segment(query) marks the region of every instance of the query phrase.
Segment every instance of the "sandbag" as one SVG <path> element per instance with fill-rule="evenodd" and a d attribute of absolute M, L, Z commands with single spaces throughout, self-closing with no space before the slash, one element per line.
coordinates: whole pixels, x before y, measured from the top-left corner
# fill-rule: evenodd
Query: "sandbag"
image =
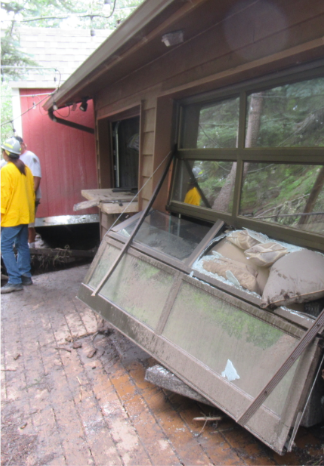
<path fill-rule="evenodd" d="M 260 267 L 254 264 L 245 256 L 244 251 L 236 246 L 232 243 L 227 240 L 227 238 L 222 238 L 218 243 L 214 245 L 211 251 L 212 255 L 216 252 L 222 256 L 235 261 L 240 262 L 248 266 L 250 271 L 256 276 L 258 287 L 261 295 L 263 291 L 269 276 L 270 268 Z"/>
<path fill-rule="evenodd" d="M 284 306 L 293 303 L 300 303 L 312 301 L 324 297 L 324 256 L 319 253 L 305 249 L 299 251 L 290 253 L 277 260 L 271 267 L 269 277 L 263 292 L 261 306 L 265 308 L 270 307 Z"/>
<path fill-rule="evenodd" d="M 274 242 L 270 242 L 266 243 L 258 244 L 244 251 L 244 253 L 249 260 L 255 265 L 261 267 L 269 267 L 280 258 L 285 255 L 289 252 L 286 248 L 278 243 Z"/>
<path fill-rule="evenodd" d="M 262 240 L 263 235 L 261 235 L 255 232 L 251 232 L 247 230 L 237 230 L 232 232 L 227 235 L 227 240 L 241 249 L 245 250 L 250 248 L 257 244 L 258 244 L 263 241 Z"/>
<path fill-rule="evenodd" d="M 234 283 L 235 285 L 235 280 L 237 280 L 238 284 L 243 287 L 249 290 L 260 294 L 260 290 L 257 281 L 256 273 L 246 265 L 240 262 L 235 261 L 227 258 L 219 257 L 217 258 L 203 261 L 203 268 L 209 272 L 216 274 Z"/>

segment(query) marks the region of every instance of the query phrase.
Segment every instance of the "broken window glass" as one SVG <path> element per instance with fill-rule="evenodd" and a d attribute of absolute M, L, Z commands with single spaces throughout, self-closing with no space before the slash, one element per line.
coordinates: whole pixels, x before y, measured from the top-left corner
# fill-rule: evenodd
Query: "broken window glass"
<path fill-rule="evenodd" d="M 324 172 L 322 149 L 315 146 L 323 146 L 320 111 L 323 106 L 322 94 L 323 78 L 275 87 L 271 90 L 255 89 L 246 102 L 246 95 L 252 91 L 243 87 L 239 98 L 229 98 L 222 101 L 197 103 L 197 97 L 183 107 L 180 128 L 180 149 L 176 152 L 175 170 L 169 207 L 172 215 L 151 210 L 128 249 L 123 247 L 139 218 L 129 219 L 105 234 L 105 244 L 98 252 L 93 270 L 80 290 L 81 299 L 188 385 L 221 409 L 280 454 L 291 450 L 307 398 L 311 391 L 321 353 L 319 337 L 304 345 L 304 337 L 323 308 L 323 256 L 316 252 L 300 248 L 304 240 L 313 249 L 323 250 Z M 263 396 L 268 383 L 275 388 L 255 411 L 246 416 L 252 404 Z M 298 343 L 303 351 L 291 358 L 292 363 L 279 377 L 278 373 Z M 298 238 L 295 244 L 281 243 L 275 239 L 277 231 L 283 241 L 286 235 Z M 107 273 L 122 249 L 124 255 L 111 274 Z M 305 276 L 308 280 L 305 291 L 300 285 Z M 239 108 L 248 110 L 239 119 Z M 307 312 L 312 305 L 318 314 Z M 93 293 L 107 275 L 107 280 Z"/>
<path fill-rule="evenodd" d="M 138 232 L 135 236 L 134 241 L 145 245 L 159 252 L 166 254 L 182 261 L 189 257 L 193 251 L 210 229 L 210 225 L 198 224 L 193 220 L 188 220 L 159 212 L 154 210 L 146 217 Z M 136 219 L 126 227 L 120 230 L 119 233 L 126 238 L 130 236 L 138 220 Z"/>

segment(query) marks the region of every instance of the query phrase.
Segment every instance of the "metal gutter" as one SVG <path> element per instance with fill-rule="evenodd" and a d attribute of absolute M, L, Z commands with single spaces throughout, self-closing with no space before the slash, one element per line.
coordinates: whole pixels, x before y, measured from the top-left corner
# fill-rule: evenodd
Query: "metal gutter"
<path fill-rule="evenodd" d="M 54 111 L 52 107 L 48 109 L 48 115 L 50 119 L 54 122 L 56 122 L 64 125 L 70 127 L 93 134 L 95 133 L 94 129 L 77 123 L 71 122 L 71 121 L 60 118 L 54 115 Z"/>
<path fill-rule="evenodd" d="M 117 61 L 121 58 L 118 53 L 131 39 L 135 39 L 135 42 L 145 41 L 145 36 L 141 33 L 145 27 L 149 24 L 168 8 L 172 4 L 178 4 L 179 8 L 184 4 L 183 0 L 147 0 L 115 31 L 106 40 L 64 83 L 53 96 L 45 102 L 44 109 L 49 110 L 53 105 L 54 100 L 58 107 L 65 106 L 69 99 L 71 99 L 72 93 L 75 94 L 82 85 L 81 83 L 88 84 L 96 78 L 106 67 L 108 62 Z"/>

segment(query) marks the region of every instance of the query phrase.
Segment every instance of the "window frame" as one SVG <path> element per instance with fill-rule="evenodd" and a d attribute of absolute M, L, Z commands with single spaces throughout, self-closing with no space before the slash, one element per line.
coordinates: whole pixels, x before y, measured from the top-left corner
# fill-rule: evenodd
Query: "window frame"
<path fill-rule="evenodd" d="M 324 77 L 324 69 L 323 60 L 312 64 L 307 67 L 290 70 L 273 77 L 262 78 L 204 94 L 186 98 L 178 102 L 179 119 L 177 148 L 171 186 L 167 208 L 169 212 L 207 221 L 215 222 L 219 219 L 236 228 L 247 228 L 258 231 L 280 240 L 319 250 L 324 251 L 323 235 L 316 233 L 305 231 L 245 217 L 239 214 L 239 209 L 241 198 L 244 162 L 255 162 L 291 164 L 324 165 L 324 147 L 257 147 L 245 148 L 247 109 L 247 99 L 251 94 L 272 89 L 277 86 L 291 84 L 307 80 Z M 177 169 L 180 162 L 185 160 L 191 161 L 198 160 L 206 161 L 211 160 L 233 161 L 237 163 L 233 208 L 231 213 L 220 212 L 201 206 L 193 206 L 173 199 L 175 187 Z M 200 103 L 204 106 L 226 100 L 239 96 L 238 147 L 231 149 L 217 148 L 213 149 L 181 148 L 181 140 L 183 127 L 184 111 L 187 106 Z"/>

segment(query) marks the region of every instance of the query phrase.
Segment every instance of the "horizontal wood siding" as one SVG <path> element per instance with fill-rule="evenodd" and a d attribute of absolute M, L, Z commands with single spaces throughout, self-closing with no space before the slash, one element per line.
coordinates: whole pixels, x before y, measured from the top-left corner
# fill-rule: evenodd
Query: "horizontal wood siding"
<path fill-rule="evenodd" d="M 237 70 L 237 80 L 240 80 L 240 66 L 248 63 L 257 65 L 257 60 L 287 51 L 286 62 L 280 63 L 281 68 L 290 65 L 288 58 L 290 49 L 294 55 L 294 48 L 308 42 L 319 41 L 316 56 L 323 56 L 324 52 L 324 2 L 320 0 L 314 0 L 310 2 L 305 0 L 279 0 L 271 2 L 250 2 L 250 6 L 246 8 L 246 2 L 238 2 L 240 9 L 231 9 L 232 2 L 217 2 L 217 9 L 214 0 L 210 0 L 201 5 L 198 11 L 196 30 L 192 25 L 193 17 L 184 18 L 181 25 L 190 27 L 196 35 L 182 45 L 170 49 L 160 58 L 149 63 L 115 83 L 111 83 L 108 88 L 100 93 L 98 108 L 112 103 L 131 95 L 135 95 L 155 86 L 160 86 L 165 91 L 172 93 L 179 86 L 193 86 L 195 81 L 213 75 L 217 78 L 217 73 L 221 73 L 227 70 Z M 278 71 L 278 64 L 272 58 L 272 66 L 266 72 Z M 200 16 L 207 28 L 203 31 L 199 31 Z M 303 61 L 306 57 L 300 57 Z M 264 72 L 261 68 L 260 73 Z"/>
<path fill-rule="evenodd" d="M 141 141 L 139 187 L 143 186 L 169 152 L 173 144 L 174 126 L 172 122 L 174 99 L 225 86 L 248 79 L 266 75 L 297 64 L 324 57 L 324 0 L 282 0 L 262 1 L 248 0 L 241 2 L 234 0 L 207 0 L 202 2 L 192 1 L 192 8 L 185 7 L 152 32 L 148 40 L 143 42 L 112 68 L 112 73 L 107 77 L 109 84 L 104 82 L 105 77 L 98 81 L 98 92 L 96 96 L 96 110 L 99 119 L 118 112 L 142 102 L 141 115 Z M 167 48 L 160 42 L 163 33 L 179 28 L 184 30 L 184 43 L 174 47 Z M 140 208 L 144 207 L 161 175 L 164 162 L 161 169 L 154 174 L 153 181 L 147 184 L 140 196 Z M 126 74 L 128 60 L 137 67 L 132 73 Z M 153 59 L 149 52 L 152 47 L 163 54 Z M 165 207 L 166 199 L 157 199 L 157 204 L 161 208 Z"/>

